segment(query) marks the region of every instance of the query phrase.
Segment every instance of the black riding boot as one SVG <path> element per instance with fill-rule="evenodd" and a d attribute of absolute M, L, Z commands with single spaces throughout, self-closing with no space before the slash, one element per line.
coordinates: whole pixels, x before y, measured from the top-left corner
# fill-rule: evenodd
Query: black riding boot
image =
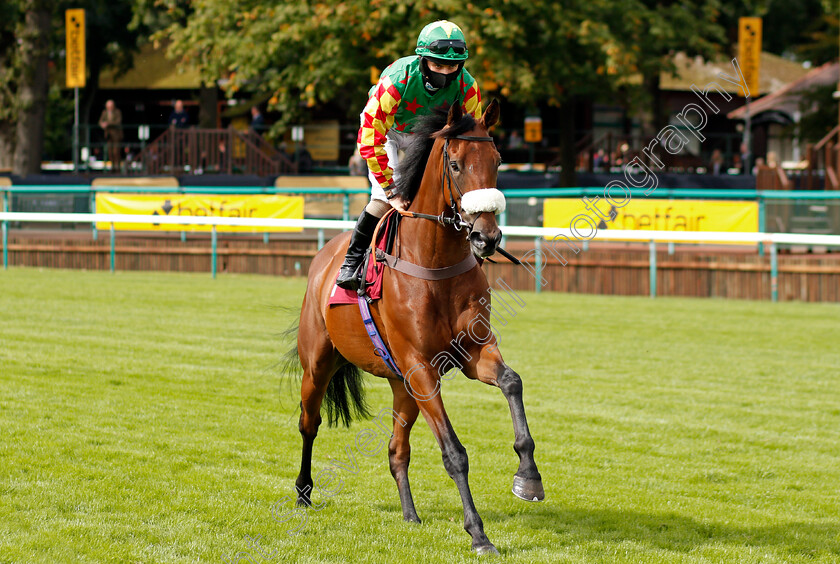
<path fill-rule="evenodd" d="M 351 238 L 344 262 L 340 269 L 336 283 L 340 287 L 354 291 L 358 289 L 361 283 L 359 270 L 367 248 L 370 244 L 379 218 L 363 210 L 358 220 Z"/>

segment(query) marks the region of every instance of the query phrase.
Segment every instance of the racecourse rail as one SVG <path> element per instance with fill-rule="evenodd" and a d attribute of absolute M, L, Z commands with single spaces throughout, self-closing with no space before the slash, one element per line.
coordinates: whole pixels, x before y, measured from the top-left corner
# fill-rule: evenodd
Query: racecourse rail
<path fill-rule="evenodd" d="M 110 270 L 115 271 L 115 223 L 194 225 L 211 226 L 211 272 L 215 279 L 217 269 L 217 226 L 278 227 L 311 228 L 319 230 L 319 243 L 324 240 L 323 230 L 345 230 L 354 228 L 355 222 L 342 220 L 286 219 L 200 216 L 160 216 L 117 214 L 0 212 L 0 220 L 2 224 L 3 258 L 4 268 L 8 268 L 8 222 L 83 223 L 110 223 Z M 840 247 L 840 235 L 825 235 L 777 233 L 655 231 L 651 230 L 615 230 L 601 229 L 596 232 L 593 239 L 605 241 L 624 241 L 647 242 L 650 250 L 650 297 L 656 297 L 656 255 L 657 243 L 668 242 L 703 243 L 746 243 L 763 244 L 769 247 L 771 262 L 771 289 L 773 301 L 778 301 L 778 244 Z M 580 241 L 569 228 L 558 228 L 515 226 L 503 226 L 505 236 L 533 238 L 536 251 L 541 251 L 544 239 L 552 239 L 561 236 L 573 241 Z M 539 292 L 542 271 L 541 252 L 534 252 L 535 291 Z"/>

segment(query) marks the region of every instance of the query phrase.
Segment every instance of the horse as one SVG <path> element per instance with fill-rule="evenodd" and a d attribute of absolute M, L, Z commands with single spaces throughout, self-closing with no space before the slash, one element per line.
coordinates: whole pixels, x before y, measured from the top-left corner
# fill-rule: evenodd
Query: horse
<path fill-rule="evenodd" d="M 503 195 L 495 189 L 500 156 L 488 132 L 499 118 L 499 106 L 494 99 L 478 120 L 465 113 L 458 103 L 432 117 L 416 119 L 413 140 L 401 162 L 395 191 L 411 201 L 400 222 L 397 240 L 401 260 L 430 269 L 446 269 L 466 262 L 468 271 L 445 279 L 425 280 L 387 267 L 383 275 L 381 298 L 370 305 L 371 315 L 397 367 L 410 368 L 405 378 L 394 373 L 371 344 L 358 305 L 328 305 L 336 276 L 349 243 L 349 232 L 332 239 L 313 257 L 299 320 L 296 353 L 302 369 L 299 429 L 303 441 L 300 471 L 295 483 L 298 505 L 310 505 L 312 448 L 321 422 L 321 405 L 325 405 L 330 426 L 369 416 L 365 403 L 360 370 L 388 380 L 393 394 L 393 430 L 388 447 L 390 471 L 396 482 L 404 520 L 420 523 L 409 485 L 410 433 L 419 413 L 423 414 L 441 448 L 444 467 L 457 486 L 463 504 L 465 529 L 472 538 L 472 549 L 479 553 L 499 553 L 484 532 L 483 522 L 476 509 L 468 483 L 469 459 L 451 424 L 439 393 L 441 373 L 425 361 L 443 352 L 458 360 L 456 365 L 467 377 L 499 388 L 508 401 L 515 433 L 514 449 L 520 460 L 512 491 L 518 497 L 532 502 L 544 499 L 542 479 L 534 459 L 534 444 L 524 412 L 521 377 L 504 362 L 492 332 L 477 337 L 473 320 L 490 313 L 491 291 L 485 274 L 474 257 L 486 258 L 494 254 L 502 237 L 495 215 L 500 206 L 475 206 L 476 196 L 490 193 L 504 204 Z M 463 204 L 468 198 L 472 202 L 469 210 Z"/>

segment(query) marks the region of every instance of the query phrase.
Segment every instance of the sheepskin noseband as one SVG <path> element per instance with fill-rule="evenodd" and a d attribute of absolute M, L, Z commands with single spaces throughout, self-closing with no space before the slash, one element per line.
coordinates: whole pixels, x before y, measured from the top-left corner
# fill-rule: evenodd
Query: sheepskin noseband
<path fill-rule="evenodd" d="M 464 213 L 471 215 L 486 212 L 492 212 L 498 214 L 504 211 L 506 207 L 506 201 L 502 192 L 495 188 L 486 188 L 467 192 L 462 196 L 461 203 L 461 208 Z"/>

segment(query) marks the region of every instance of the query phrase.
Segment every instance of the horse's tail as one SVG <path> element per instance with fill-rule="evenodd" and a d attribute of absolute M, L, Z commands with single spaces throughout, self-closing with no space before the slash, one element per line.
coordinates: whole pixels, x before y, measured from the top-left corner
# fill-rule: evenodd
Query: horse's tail
<path fill-rule="evenodd" d="M 353 364 L 347 363 L 338 369 L 329 382 L 324 399 L 329 427 L 337 426 L 339 422 L 347 428 L 353 419 L 369 419 L 371 415 L 365 397 L 366 393 L 363 384 L 363 372 Z"/>
<path fill-rule="evenodd" d="M 292 323 L 281 335 L 281 341 L 291 341 L 292 345 L 282 357 L 280 363 L 280 373 L 288 376 L 295 375 L 299 377 L 301 373 L 301 366 L 297 344 L 297 336 L 299 328 L 299 320 Z"/>
<path fill-rule="evenodd" d="M 363 372 L 353 364 L 347 363 L 340 367 L 329 381 L 323 402 L 326 409 L 328 426 L 333 428 L 339 424 L 349 427 L 353 419 L 368 419 L 372 416 L 365 398 L 366 394 L 363 384 Z M 280 371 L 287 375 L 301 375 L 301 366 L 297 343 L 298 323 L 294 323 L 283 334 L 284 339 L 289 339 L 295 342 L 282 358 Z"/>

